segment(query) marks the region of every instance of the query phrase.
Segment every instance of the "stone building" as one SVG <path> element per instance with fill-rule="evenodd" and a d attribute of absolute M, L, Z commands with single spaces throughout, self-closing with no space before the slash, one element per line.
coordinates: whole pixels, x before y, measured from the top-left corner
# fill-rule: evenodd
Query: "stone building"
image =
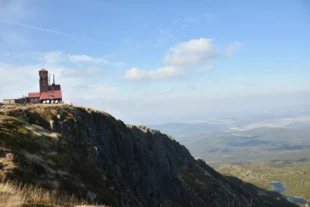
<path fill-rule="evenodd" d="M 41 69 L 39 72 L 39 86 L 40 92 L 32 92 L 28 93 L 29 102 L 32 103 L 41 103 L 46 102 L 51 103 L 49 102 L 55 101 L 59 103 L 62 102 L 62 96 L 61 85 L 59 84 L 55 84 L 55 77 L 53 74 L 53 82 L 50 84 L 48 73 L 49 72 L 45 69 Z"/>

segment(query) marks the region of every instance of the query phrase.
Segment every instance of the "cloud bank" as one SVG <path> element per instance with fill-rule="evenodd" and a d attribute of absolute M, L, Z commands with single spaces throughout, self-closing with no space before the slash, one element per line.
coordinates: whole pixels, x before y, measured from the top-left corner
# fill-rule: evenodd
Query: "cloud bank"
<path fill-rule="evenodd" d="M 178 43 L 178 44 L 170 48 L 168 53 L 164 58 L 163 63 L 167 65 L 172 65 L 186 67 L 184 66 L 189 66 L 203 64 L 210 60 L 215 58 L 219 56 L 219 52 L 215 49 L 212 43 L 214 41 L 211 39 L 205 38 L 201 38 L 199 39 L 193 39 L 189 41 L 185 42 Z"/>

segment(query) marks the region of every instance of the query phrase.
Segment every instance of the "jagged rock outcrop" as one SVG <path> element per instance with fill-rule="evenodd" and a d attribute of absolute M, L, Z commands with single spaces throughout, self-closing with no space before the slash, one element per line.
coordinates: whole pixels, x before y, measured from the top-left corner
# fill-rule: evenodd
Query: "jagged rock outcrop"
<path fill-rule="evenodd" d="M 108 114 L 90 109 L 65 105 L 46 106 L 42 105 L 35 105 L 12 110 L 0 111 L 0 157 L 5 157 L 9 154 L 15 158 L 11 159 L 12 164 L 4 166 L 0 158 L 0 180 L 11 179 L 31 183 L 53 189 L 61 189 L 78 197 L 86 199 L 91 203 L 101 203 L 113 206 L 263 206 L 294 206 L 283 199 L 277 200 L 267 192 L 262 195 L 258 195 L 262 190 L 252 185 L 244 183 L 238 179 L 225 177 L 215 171 L 203 161 L 194 159 L 186 148 L 170 137 L 157 130 L 152 130 L 142 126 L 127 125 Z"/>

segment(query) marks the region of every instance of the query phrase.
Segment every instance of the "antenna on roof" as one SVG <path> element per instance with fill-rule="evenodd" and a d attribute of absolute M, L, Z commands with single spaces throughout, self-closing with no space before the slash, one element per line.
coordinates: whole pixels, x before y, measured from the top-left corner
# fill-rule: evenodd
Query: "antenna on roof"
<path fill-rule="evenodd" d="M 53 73 L 53 85 L 55 85 L 55 75 Z"/>

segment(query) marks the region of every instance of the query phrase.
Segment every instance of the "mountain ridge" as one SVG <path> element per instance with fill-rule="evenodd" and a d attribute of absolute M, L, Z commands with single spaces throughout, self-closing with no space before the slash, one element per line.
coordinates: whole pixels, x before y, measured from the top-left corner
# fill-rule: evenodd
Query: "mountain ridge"
<path fill-rule="evenodd" d="M 113 206 L 279 206 L 296 206 L 286 201 L 280 194 L 263 190 L 236 178 L 223 176 L 217 172 L 200 159 L 195 159 L 185 147 L 169 136 L 143 126 L 127 125 L 107 113 L 87 108 L 64 105 L 35 105 L 0 111 L 1 163 L 4 163 L 5 157 L 11 156 L 11 165 L 2 165 L 0 178 L 1 182 L 12 180 L 42 186 L 47 189 L 58 189 L 86 200 L 90 203 L 98 203 Z"/>

